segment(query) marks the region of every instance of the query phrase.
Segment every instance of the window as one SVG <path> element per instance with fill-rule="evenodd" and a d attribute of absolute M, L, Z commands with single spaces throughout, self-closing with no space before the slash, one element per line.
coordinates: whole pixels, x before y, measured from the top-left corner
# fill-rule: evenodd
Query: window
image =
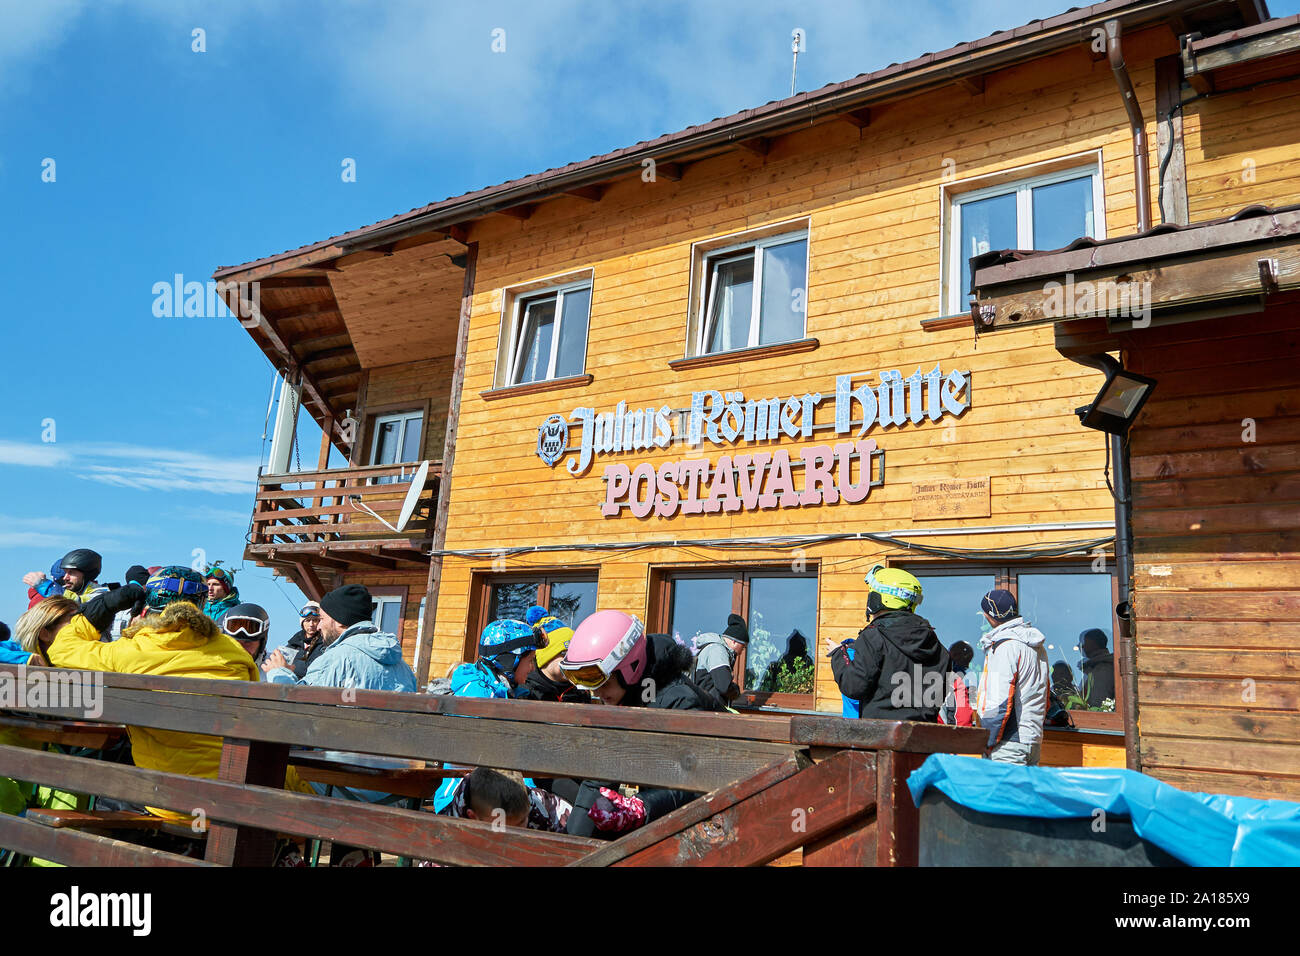
<path fill-rule="evenodd" d="M 659 572 L 650 614 L 650 629 L 664 632 L 694 650 L 695 637 L 704 632 L 720 633 L 726 628 L 728 614 L 737 613 L 746 620 L 750 637 L 748 646 L 738 656 L 734 673 L 741 690 L 762 694 L 765 701 L 795 707 L 808 707 L 813 702 L 818 604 L 818 574 L 752 569 L 713 571 Z"/>
<path fill-rule="evenodd" d="M 549 574 L 541 571 L 532 574 L 500 575 L 476 575 L 472 587 L 472 599 L 466 637 L 466 659 L 471 660 L 476 656 L 477 638 L 489 622 L 502 618 L 525 620 L 527 608 L 539 604 L 574 629 L 597 608 L 598 578 L 594 571 Z"/>
<path fill-rule="evenodd" d="M 517 385 L 579 375 L 584 373 L 591 299 L 591 282 L 587 281 L 550 287 L 541 291 L 518 294 L 513 301 L 506 372 L 502 386 Z"/>
<path fill-rule="evenodd" d="M 704 355 L 804 339 L 808 261 L 808 228 L 791 232 L 786 225 L 781 233 L 699 249 L 697 312 L 688 354 Z"/>
<path fill-rule="evenodd" d="M 1102 653 L 1094 652 L 1087 671 L 1103 668 L 1109 673 L 1093 683 L 1104 690 L 1108 678 L 1115 693 L 1112 704 L 1103 710 L 1100 696 L 1088 710 L 1100 713 L 1081 717 L 1082 708 L 1071 708 L 1078 726 L 1106 727 L 1117 722 L 1108 715 L 1118 709 L 1118 673 L 1113 660 L 1113 575 L 1094 572 L 1086 565 L 1058 565 L 982 567 L 942 567 L 910 565 L 906 567 L 923 582 L 923 602 L 917 612 L 930 621 L 943 644 L 948 647 L 960 639 L 972 645 L 975 653 L 965 679 L 972 689 L 977 688 L 985 657 L 978 640 L 991 629 L 980 609 L 980 597 L 995 586 L 1015 593 L 1022 616 L 1044 634 L 1054 688 L 1064 705 L 1067 684 L 1083 691 L 1081 635 L 1084 631 L 1096 628 L 1106 636 L 1106 647 Z"/>
<path fill-rule="evenodd" d="M 371 465 L 385 465 L 421 461 L 421 438 L 423 415 L 421 411 L 379 415 L 374 420 Z M 391 483 L 399 480 L 398 476 L 381 476 L 371 479 L 372 483 Z"/>
<path fill-rule="evenodd" d="M 378 627 L 381 632 L 392 634 L 398 637 L 400 643 L 401 636 L 402 598 L 398 596 L 379 596 L 371 594 L 374 601 L 374 609 L 371 620 Z"/>
<path fill-rule="evenodd" d="M 1082 237 L 1104 238 L 1104 216 L 1096 214 L 1103 209 L 1101 179 L 1096 162 L 1008 182 L 1004 180 L 994 185 L 970 188 L 951 197 L 950 232 L 948 238 L 949 260 L 946 276 L 947 298 L 944 311 L 954 315 L 968 310 L 971 278 L 968 259 L 985 252 L 1001 249 L 1051 250 L 1060 248 Z"/>

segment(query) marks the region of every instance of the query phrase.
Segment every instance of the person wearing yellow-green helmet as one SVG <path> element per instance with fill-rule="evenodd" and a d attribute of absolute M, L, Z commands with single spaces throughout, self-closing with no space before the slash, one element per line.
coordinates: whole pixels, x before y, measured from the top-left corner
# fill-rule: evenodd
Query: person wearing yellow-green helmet
<path fill-rule="evenodd" d="M 830 656 L 834 678 L 845 698 L 858 704 L 858 716 L 865 718 L 904 719 L 935 722 L 946 695 L 949 666 L 948 654 L 927 620 L 914 612 L 924 598 L 921 582 L 906 570 L 875 565 L 866 576 L 868 622 L 855 639 L 833 647 Z"/>

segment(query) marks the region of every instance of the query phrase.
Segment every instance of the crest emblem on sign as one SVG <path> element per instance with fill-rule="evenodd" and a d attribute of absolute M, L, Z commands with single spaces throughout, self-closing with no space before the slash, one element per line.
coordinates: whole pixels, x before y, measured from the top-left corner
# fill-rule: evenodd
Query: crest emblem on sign
<path fill-rule="evenodd" d="M 568 444 L 568 423 L 561 415 L 555 414 L 547 418 L 538 429 L 537 455 L 549 466 L 553 466 L 564 454 Z"/>

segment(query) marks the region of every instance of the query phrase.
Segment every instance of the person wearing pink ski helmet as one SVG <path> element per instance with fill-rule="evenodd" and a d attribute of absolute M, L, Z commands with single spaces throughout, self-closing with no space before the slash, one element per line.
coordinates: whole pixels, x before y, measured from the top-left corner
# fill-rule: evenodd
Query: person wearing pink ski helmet
<path fill-rule="evenodd" d="M 636 686 L 645 674 L 647 660 L 645 630 L 641 621 L 634 616 L 618 610 L 605 610 L 592 613 L 578 625 L 565 653 L 562 667 L 568 680 L 576 686 L 590 691 L 607 704 L 618 704 L 628 689 Z"/>

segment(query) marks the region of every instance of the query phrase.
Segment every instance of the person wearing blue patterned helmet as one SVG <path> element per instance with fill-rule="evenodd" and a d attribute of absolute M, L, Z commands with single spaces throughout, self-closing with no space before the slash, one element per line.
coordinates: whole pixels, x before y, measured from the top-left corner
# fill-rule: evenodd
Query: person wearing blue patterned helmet
<path fill-rule="evenodd" d="M 498 619 L 487 626 L 481 635 L 478 649 L 480 661 L 486 664 L 497 674 L 505 678 L 513 688 L 515 684 L 515 672 L 528 653 L 546 646 L 547 640 L 543 632 L 525 622 L 511 619 Z"/>
<path fill-rule="evenodd" d="M 144 586 L 145 593 L 146 613 L 159 613 L 170 604 L 177 601 L 184 601 L 194 604 L 202 609 L 207 598 L 208 590 L 202 575 L 190 567 L 182 566 L 165 566 L 150 576 Z"/>

